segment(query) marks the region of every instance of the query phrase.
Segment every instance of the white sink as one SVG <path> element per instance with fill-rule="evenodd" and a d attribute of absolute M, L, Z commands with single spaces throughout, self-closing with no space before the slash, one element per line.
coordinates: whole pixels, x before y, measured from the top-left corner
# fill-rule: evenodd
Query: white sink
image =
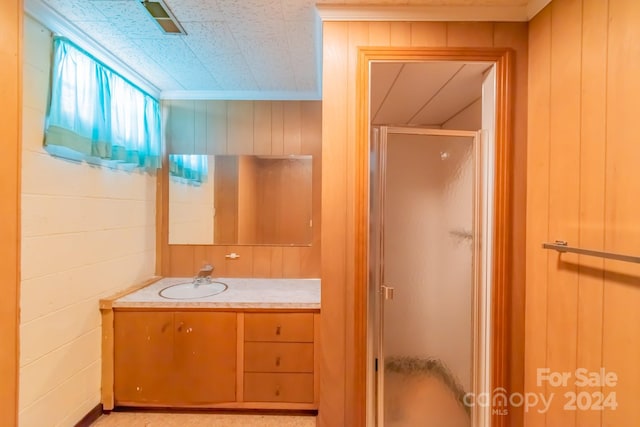
<path fill-rule="evenodd" d="M 227 290 L 227 285 L 221 282 L 213 281 L 209 283 L 204 283 L 196 285 L 192 282 L 176 284 L 165 288 L 159 291 L 159 295 L 164 298 L 171 299 L 195 299 L 204 298 L 216 295 Z"/>

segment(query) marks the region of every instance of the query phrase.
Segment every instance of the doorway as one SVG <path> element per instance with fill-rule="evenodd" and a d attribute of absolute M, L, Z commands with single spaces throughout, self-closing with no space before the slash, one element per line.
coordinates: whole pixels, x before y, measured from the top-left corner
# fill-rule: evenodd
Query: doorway
<path fill-rule="evenodd" d="M 383 97 L 373 90 L 375 75 L 370 71 L 371 104 L 369 115 L 371 124 L 369 182 L 369 276 L 367 294 L 368 326 L 368 425 L 379 427 L 415 425 L 436 416 L 439 409 L 415 398 L 421 393 L 412 387 L 413 403 L 403 404 L 402 387 L 422 373 L 426 377 L 438 377 L 458 404 L 462 425 L 490 426 L 491 406 L 474 404 L 474 397 L 489 392 L 498 372 L 490 355 L 494 344 L 491 295 L 496 287 L 492 275 L 494 263 L 496 156 L 496 68 L 494 63 L 481 62 L 441 61 L 434 64 L 437 75 L 423 74 L 422 79 L 433 86 L 419 108 L 397 103 L 399 99 L 416 98 L 408 93 L 421 90 L 405 83 L 403 90 L 387 90 Z M 457 92 L 451 81 L 478 81 L 478 98 Z M 407 66 L 408 75 L 429 69 L 429 63 L 387 63 L 385 70 Z M 399 86 L 400 71 L 393 77 L 387 72 L 378 73 L 389 87 Z M 465 120 L 454 120 L 458 115 L 471 116 L 477 111 L 477 120 L 458 129 L 451 129 Z M 371 70 L 379 64 L 372 61 L 369 65 Z M 438 98 L 447 100 L 438 106 Z M 430 122 L 424 119 L 441 117 Z M 400 125 L 385 126 L 388 122 Z"/>
<path fill-rule="evenodd" d="M 487 312 L 480 307 L 486 303 L 486 288 L 482 279 L 481 246 L 483 228 L 481 199 L 483 177 L 481 139 L 479 132 L 393 127 L 383 127 L 374 130 L 372 158 L 376 159 L 372 184 L 372 220 L 370 300 L 371 321 L 374 325 L 373 348 L 375 367 L 376 425 L 382 427 L 423 424 L 442 409 L 425 403 L 407 403 L 406 383 L 425 377 L 441 376 L 446 393 L 454 394 L 462 404 L 466 393 L 480 393 L 487 386 L 475 375 L 482 370 L 483 353 L 487 346 L 476 326 L 484 323 Z M 468 418 L 479 419 L 478 411 L 470 406 L 460 407 L 457 415 L 463 421 Z M 456 416 L 447 412 L 448 417 Z"/>

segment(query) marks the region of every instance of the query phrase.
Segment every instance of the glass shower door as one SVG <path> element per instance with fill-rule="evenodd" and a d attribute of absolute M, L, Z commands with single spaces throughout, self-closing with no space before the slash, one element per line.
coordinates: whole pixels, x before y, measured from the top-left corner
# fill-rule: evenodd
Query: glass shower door
<path fill-rule="evenodd" d="M 477 140 L 475 132 L 382 127 L 380 131 L 380 140 L 376 156 L 376 177 L 372 181 L 372 190 L 378 193 L 372 199 L 372 259 L 377 259 L 370 278 L 377 288 L 378 367 L 377 384 L 378 402 L 377 425 L 388 427 L 423 426 L 471 426 L 471 408 L 463 404 L 465 394 L 474 390 L 474 324 L 476 316 L 477 272 L 477 187 Z"/>

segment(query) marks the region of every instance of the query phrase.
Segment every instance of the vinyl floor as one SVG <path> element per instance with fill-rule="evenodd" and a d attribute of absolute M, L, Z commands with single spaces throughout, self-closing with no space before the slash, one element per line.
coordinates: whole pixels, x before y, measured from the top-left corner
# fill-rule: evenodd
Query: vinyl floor
<path fill-rule="evenodd" d="M 316 416 L 268 415 L 222 414 L 196 413 L 137 412 L 114 412 L 104 415 L 94 423 L 91 427 L 316 427 Z"/>

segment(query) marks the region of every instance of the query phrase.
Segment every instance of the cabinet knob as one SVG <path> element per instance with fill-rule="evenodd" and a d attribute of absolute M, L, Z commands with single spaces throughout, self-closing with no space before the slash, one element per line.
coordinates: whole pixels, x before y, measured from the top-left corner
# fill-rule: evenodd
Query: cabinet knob
<path fill-rule="evenodd" d="M 275 391 L 275 396 L 280 396 L 280 390 L 278 387 Z"/>
<path fill-rule="evenodd" d="M 184 322 L 181 322 L 177 329 L 178 332 L 181 332 L 184 325 Z"/>
<path fill-rule="evenodd" d="M 281 359 L 279 355 L 276 359 L 275 364 L 275 365 L 279 367 L 280 365 Z"/>
<path fill-rule="evenodd" d="M 276 335 L 280 335 L 281 333 L 281 326 L 277 326 L 276 331 Z"/>

